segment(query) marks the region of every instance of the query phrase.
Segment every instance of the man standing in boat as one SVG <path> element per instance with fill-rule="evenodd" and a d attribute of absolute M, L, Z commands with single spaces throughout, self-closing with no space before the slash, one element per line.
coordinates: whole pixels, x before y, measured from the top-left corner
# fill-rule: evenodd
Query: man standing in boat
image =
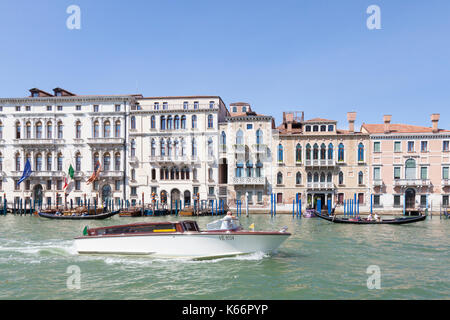
<path fill-rule="evenodd" d="M 228 211 L 226 215 L 222 220 L 221 230 L 227 230 L 232 229 L 236 226 L 235 225 L 233 221 L 235 219 L 231 211 Z"/>

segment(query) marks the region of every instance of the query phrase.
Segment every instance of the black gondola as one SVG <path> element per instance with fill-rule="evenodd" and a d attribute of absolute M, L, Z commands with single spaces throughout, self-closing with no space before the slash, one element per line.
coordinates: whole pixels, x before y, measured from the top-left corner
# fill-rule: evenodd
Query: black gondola
<path fill-rule="evenodd" d="M 91 214 L 77 215 L 67 215 L 52 213 L 48 213 L 40 212 L 37 214 L 41 217 L 52 219 L 67 220 L 100 220 L 108 218 L 113 216 L 119 213 L 121 211 L 119 210 L 115 211 L 113 211 L 104 213 L 89 215 Z"/>
<path fill-rule="evenodd" d="M 417 222 L 422 221 L 426 219 L 426 215 L 422 215 L 413 217 L 401 217 L 390 219 L 373 220 L 369 220 L 362 218 L 339 218 L 334 215 L 327 215 L 321 214 L 316 211 L 312 211 L 316 216 L 325 220 L 336 223 L 359 224 L 366 224 L 370 225 L 377 224 L 404 224 Z"/>

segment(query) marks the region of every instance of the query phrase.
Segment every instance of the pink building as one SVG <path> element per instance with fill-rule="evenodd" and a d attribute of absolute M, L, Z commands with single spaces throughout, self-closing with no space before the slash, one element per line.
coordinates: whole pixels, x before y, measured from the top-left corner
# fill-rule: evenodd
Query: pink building
<path fill-rule="evenodd" d="M 439 210 L 441 206 L 449 206 L 450 184 L 449 170 L 450 166 L 450 130 L 439 129 L 438 125 L 440 114 L 431 114 L 432 127 L 425 127 L 405 124 L 391 123 L 391 115 L 384 115 L 382 124 L 362 124 L 361 132 L 370 134 L 370 181 L 372 189 L 374 209 L 382 211 L 399 211 L 429 207 L 435 212 Z"/>

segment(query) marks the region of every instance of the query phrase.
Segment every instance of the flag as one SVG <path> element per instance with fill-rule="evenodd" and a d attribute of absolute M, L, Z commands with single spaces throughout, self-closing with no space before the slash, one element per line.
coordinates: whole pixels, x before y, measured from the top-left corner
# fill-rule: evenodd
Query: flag
<path fill-rule="evenodd" d="M 27 161 L 25 165 L 22 177 L 19 180 L 17 184 L 18 185 L 30 176 L 32 172 L 31 167 L 31 165 L 28 158 Z"/>
<path fill-rule="evenodd" d="M 68 173 L 71 179 L 75 178 L 74 177 L 74 170 L 71 164 L 68 171 Z"/>
<path fill-rule="evenodd" d="M 88 179 L 87 184 L 89 184 L 96 180 L 98 177 L 101 171 L 101 165 L 99 161 L 97 163 L 94 171 L 90 178 Z"/>
<path fill-rule="evenodd" d="M 67 176 L 66 178 L 65 176 L 65 183 L 63 187 L 63 191 L 64 189 L 65 191 L 68 186 Z"/>

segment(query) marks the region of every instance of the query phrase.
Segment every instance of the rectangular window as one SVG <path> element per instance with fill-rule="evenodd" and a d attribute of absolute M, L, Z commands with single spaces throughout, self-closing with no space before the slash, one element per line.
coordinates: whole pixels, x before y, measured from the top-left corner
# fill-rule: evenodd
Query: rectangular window
<path fill-rule="evenodd" d="M 50 208 L 51 206 L 51 199 L 52 201 L 51 197 L 48 197 L 46 198 L 47 202 L 46 200 L 47 204 L 47 207 Z"/>
<path fill-rule="evenodd" d="M 168 108 L 168 103 L 167 102 L 163 102 L 163 110 L 167 110 Z"/>
<path fill-rule="evenodd" d="M 400 178 L 401 172 L 401 167 L 394 167 L 394 179 L 400 179 L 401 177 Z"/>
<path fill-rule="evenodd" d="M 76 105 L 76 111 L 81 111 L 81 105 Z"/>
<path fill-rule="evenodd" d="M 214 187 L 209 187 L 208 191 L 209 189 L 208 194 L 211 196 L 215 195 L 214 194 Z"/>
<path fill-rule="evenodd" d="M 93 107 L 93 111 L 95 112 L 99 112 L 99 106 L 98 105 L 94 105 Z"/>
<path fill-rule="evenodd" d="M 450 141 L 443 141 L 443 151 L 450 151 Z"/>
<path fill-rule="evenodd" d="M 442 199 L 442 203 L 444 207 L 448 207 L 449 205 L 449 195 L 443 195 Z"/>
<path fill-rule="evenodd" d="M 199 187 L 193 187 L 193 196 L 196 196 L 199 192 Z"/>
<path fill-rule="evenodd" d="M 408 152 L 414 152 L 414 141 L 408 141 Z"/>
<path fill-rule="evenodd" d="M 63 106 L 57 106 L 57 110 L 60 111 L 64 110 L 63 109 Z"/>
<path fill-rule="evenodd" d="M 382 143 L 378 142 L 374 142 L 374 152 L 381 152 L 381 146 L 380 144 Z"/>
<path fill-rule="evenodd" d="M 121 181 L 119 180 L 115 180 L 115 191 L 120 191 L 120 189 Z"/>
<path fill-rule="evenodd" d="M 188 102 L 186 101 L 184 102 L 183 103 L 183 109 L 186 110 L 188 109 Z"/>
<path fill-rule="evenodd" d="M 252 191 L 248 191 L 247 198 L 248 203 L 251 204 L 253 203 L 253 193 Z"/>
<path fill-rule="evenodd" d="M 427 203 L 427 196 L 425 195 L 421 195 L 420 198 L 420 206 L 422 207 L 426 207 Z"/>
<path fill-rule="evenodd" d="M 131 196 L 136 196 L 137 194 L 137 187 L 131 187 Z"/>
<path fill-rule="evenodd" d="M 51 180 L 47 180 L 46 184 L 46 188 L 47 190 L 51 190 L 52 188 L 52 181 Z"/>
<path fill-rule="evenodd" d="M 62 180 L 57 180 L 57 190 L 62 190 Z"/>
<path fill-rule="evenodd" d="M 378 167 L 374 167 L 374 180 L 379 180 L 381 179 L 380 172 L 380 168 Z"/>
<path fill-rule="evenodd" d="M 421 179 L 424 180 L 428 179 L 428 167 L 421 167 Z"/>
<path fill-rule="evenodd" d="M 115 110 L 116 112 L 120 112 L 121 106 L 122 105 L 115 105 Z"/>
<path fill-rule="evenodd" d="M 156 102 L 154 104 L 154 110 L 159 110 L 159 104 L 160 103 Z"/>
<path fill-rule="evenodd" d="M 31 185 L 31 181 L 29 180 L 25 180 L 25 190 L 28 191 L 30 190 Z"/>
<path fill-rule="evenodd" d="M 400 195 L 394 195 L 394 206 L 399 206 L 401 205 L 400 200 Z"/>
<path fill-rule="evenodd" d="M 421 152 L 426 152 L 428 151 L 427 147 L 428 147 L 427 141 L 421 141 Z"/>
<path fill-rule="evenodd" d="M 449 167 L 443 167 L 442 174 L 442 178 L 445 179 L 449 179 Z"/>
<path fill-rule="evenodd" d="M 16 108 L 16 111 L 20 112 L 21 107 L 20 106 L 16 106 L 15 110 Z"/>
<path fill-rule="evenodd" d="M 247 124 L 247 130 L 249 130 L 253 129 L 253 124 Z"/>
<path fill-rule="evenodd" d="M 26 106 L 26 111 L 31 111 L 31 106 Z"/>
<path fill-rule="evenodd" d="M 263 201 L 263 193 L 262 191 L 258 191 L 257 194 L 257 201 L 258 203 L 262 203 Z"/>
<path fill-rule="evenodd" d="M 14 190 L 20 190 L 20 185 L 16 184 L 18 183 L 18 180 L 14 180 Z"/>
<path fill-rule="evenodd" d="M 373 205 L 376 206 L 380 206 L 380 195 L 374 195 L 373 198 Z"/>
<path fill-rule="evenodd" d="M 46 107 L 47 109 L 47 111 L 52 111 L 52 106 L 50 105 Z"/>
<path fill-rule="evenodd" d="M 76 191 L 80 191 L 81 189 L 81 180 L 75 180 L 75 189 Z"/>
<path fill-rule="evenodd" d="M 194 103 L 194 109 L 199 109 L 199 103 L 200 102 L 196 101 Z"/>
<path fill-rule="evenodd" d="M 342 205 L 344 202 L 344 193 L 338 193 L 338 204 Z"/>

